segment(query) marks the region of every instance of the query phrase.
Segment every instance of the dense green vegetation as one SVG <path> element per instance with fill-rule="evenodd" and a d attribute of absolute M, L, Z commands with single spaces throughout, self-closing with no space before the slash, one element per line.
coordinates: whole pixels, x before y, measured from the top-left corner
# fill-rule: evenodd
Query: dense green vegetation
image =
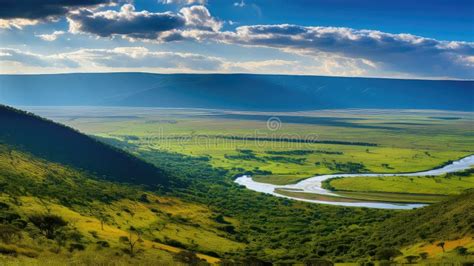
<path fill-rule="evenodd" d="M 187 155 L 144 144 L 147 136 L 129 134 L 125 136 L 99 139 L 128 152 L 119 151 L 70 129 L 29 115 L 15 111 L 15 120 L 8 120 L 13 127 L 2 127 L 0 151 L 0 223 L 4 232 L 0 237 L 0 263 L 16 256 L 20 264 L 35 263 L 46 264 L 46 258 L 61 262 L 107 261 L 123 260 L 130 264 L 154 262 L 172 263 L 205 259 L 211 262 L 239 262 L 308 263 L 316 261 L 349 262 L 363 262 L 393 259 L 406 262 L 408 256 L 420 256 L 412 259 L 427 261 L 449 259 L 468 260 L 473 252 L 472 203 L 473 191 L 427 208 L 405 212 L 375 209 L 340 207 L 305 203 L 253 192 L 237 185 L 232 181 L 236 176 L 244 173 L 269 175 L 269 170 L 256 166 L 247 168 L 223 164 L 219 168 L 213 155 L 206 156 L 202 153 Z M 88 140 L 72 143 L 84 145 L 91 150 L 105 150 L 103 155 L 125 158 L 118 167 L 125 168 L 128 164 L 143 166 L 154 170 L 136 178 L 101 178 L 111 168 L 106 162 L 114 158 L 100 158 L 104 165 L 99 168 L 74 159 L 67 154 L 70 147 L 58 135 L 70 140 L 71 135 Z M 240 147 L 227 155 L 254 156 L 275 164 L 270 157 L 299 158 L 301 154 L 272 154 L 266 145 L 259 149 Z M 376 151 L 384 152 L 376 147 L 341 145 L 315 149 L 331 151 L 337 147 L 347 147 L 343 153 L 312 153 L 306 155 L 337 157 L 358 154 L 370 155 Z M 21 121 L 22 129 L 31 132 L 38 124 L 43 135 L 40 139 L 25 133 L 15 137 L 10 136 L 13 131 L 20 129 L 11 121 Z M 339 161 L 317 159 L 334 167 L 361 167 L 354 163 L 360 160 L 351 158 Z M 446 253 L 440 250 L 423 251 L 421 245 L 437 245 L 443 242 Z M 48 146 L 59 147 L 65 145 L 63 149 L 55 149 L 56 157 L 38 152 Z M 162 179 L 154 179 L 158 170 L 169 181 L 166 186 L 153 186 L 154 182 L 160 184 Z M 56 130 L 55 137 L 48 138 L 49 125 Z M 41 149 L 28 141 L 43 141 Z M 21 117 L 27 117 L 31 122 L 22 122 Z M 87 154 L 78 147 L 82 157 Z M 428 162 L 434 163 L 444 156 Z M 132 154 L 144 160 L 134 159 Z M 289 149 L 274 149 L 279 152 Z M 303 165 L 288 163 L 299 167 Z"/>

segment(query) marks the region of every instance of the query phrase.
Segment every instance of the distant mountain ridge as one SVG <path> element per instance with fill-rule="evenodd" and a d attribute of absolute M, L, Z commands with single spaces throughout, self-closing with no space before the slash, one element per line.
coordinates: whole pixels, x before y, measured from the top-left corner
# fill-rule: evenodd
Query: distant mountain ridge
<path fill-rule="evenodd" d="M 474 81 L 436 80 L 413 80 L 339 77 L 241 74 L 158 74 L 136 73 L 91 73 L 86 74 L 22 75 L 0 75 L 0 103 L 11 105 L 41 106 L 119 106 L 205 108 L 264 111 L 295 111 L 325 109 L 354 108 L 426 109 L 474 111 Z"/>

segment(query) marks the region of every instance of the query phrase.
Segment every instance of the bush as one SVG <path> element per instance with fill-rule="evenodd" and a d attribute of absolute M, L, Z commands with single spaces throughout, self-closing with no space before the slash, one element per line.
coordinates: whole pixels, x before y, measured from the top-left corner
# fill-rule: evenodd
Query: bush
<path fill-rule="evenodd" d="M 83 244 L 77 243 L 71 243 L 69 246 L 69 251 L 72 252 L 76 250 L 81 251 L 85 250 L 85 246 Z"/>
<path fill-rule="evenodd" d="M 410 264 L 415 262 L 419 257 L 420 256 L 410 255 L 408 256 L 405 257 L 405 258 L 407 262 L 408 263 Z"/>
<path fill-rule="evenodd" d="M 427 259 L 429 255 L 427 252 L 423 252 L 418 255 L 423 259 Z"/>
<path fill-rule="evenodd" d="M 402 255 L 402 254 L 399 250 L 388 248 L 390 249 L 385 249 L 379 250 L 376 254 L 376 258 L 379 260 L 390 260 L 390 261 L 396 257 Z"/>
<path fill-rule="evenodd" d="M 458 246 L 453 250 L 459 255 L 464 256 L 468 254 L 468 252 L 467 248 L 466 248 L 462 246 Z"/>
<path fill-rule="evenodd" d="M 101 247 L 103 248 L 107 248 L 111 246 L 110 245 L 107 241 L 100 240 L 102 241 L 97 241 L 96 244 Z"/>
<path fill-rule="evenodd" d="M 46 238 L 50 239 L 54 239 L 58 230 L 63 227 L 65 227 L 68 223 L 61 217 L 56 215 L 46 214 L 44 215 L 34 215 L 30 217 L 29 218 L 29 219 L 41 232 Z"/>
<path fill-rule="evenodd" d="M 6 225 L 0 224 L 0 240 L 4 243 L 8 244 L 13 242 L 22 238 L 21 231 L 17 227 L 10 225 Z"/>
<path fill-rule="evenodd" d="M 185 263 L 188 265 L 209 265 L 208 263 L 202 260 L 193 252 L 186 251 L 182 251 L 178 253 L 176 253 L 173 257 L 174 259 L 180 262 Z"/>

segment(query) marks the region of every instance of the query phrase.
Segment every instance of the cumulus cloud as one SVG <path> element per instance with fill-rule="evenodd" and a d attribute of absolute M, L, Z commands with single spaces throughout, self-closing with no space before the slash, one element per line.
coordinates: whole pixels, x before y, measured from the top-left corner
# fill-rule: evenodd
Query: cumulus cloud
<path fill-rule="evenodd" d="M 260 25 L 242 26 L 230 31 L 222 31 L 223 22 L 213 16 L 204 5 L 185 6 L 177 12 L 160 12 L 136 11 L 132 4 L 125 4 L 118 10 L 99 11 L 91 7 L 109 4 L 118 0 L 54 0 L 44 1 L 26 0 L 37 4 L 27 8 L 31 13 L 12 7 L 13 0 L 5 0 L 7 4 L 0 12 L 0 27 L 21 27 L 42 19 L 50 19 L 66 14 L 69 22 L 69 32 L 74 33 L 84 33 L 104 37 L 120 37 L 133 41 L 167 42 L 188 40 L 198 42 L 212 42 L 249 47 L 261 47 L 280 50 L 300 59 L 304 64 L 275 59 L 257 62 L 250 61 L 230 63 L 221 58 L 213 58 L 209 61 L 191 54 L 169 54 L 140 50 L 133 50 L 136 57 L 132 58 L 118 50 L 82 50 L 82 55 L 95 65 L 105 67 L 112 67 L 113 63 L 119 65 L 128 60 L 151 67 L 166 67 L 163 62 L 165 59 L 195 63 L 191 65 L 173 66 L 178 68 L 203 69 L 213 70 L 212 66 L 217 66 L 227 70 L 272 69 L 272 71 L 292 71 L 311 74 L 389 76 L 444 77 L 474 79 L 474 42 L 444 41 L 407 34 L 394 34 L 371 30 L 360 30 L 336 27 L 316 27 L 284 24 L 280 25 Z M 201 0 L 164 0 L 163 3 L 206 4 Z M 55 32 L 37 36 L 51 42 L 64 33 Z M 154 65 L 146 60 L 147 55 L 162 65 Z M 63 57 L 76 62 L 81 61 L 70 54 Z M 22 57 L 10 51 L 9 58 Z M 24 58 L 30 57 L 32 61 L 39 60 L 25 53 Z M 92 56 L 98 54 L 110 61 Z M 10 9 L 14 15 L 7 14 L 6 9 Z M 203 63 L 202 68 L 197 67 L 199 62 Z M 238 7 L 244 2 L 236 1 Z M 54 3 L 49 6 L 43 3 Z M 3 55 L 2 60 L 9 56 Z M 61 62 L 59 57 L 56 62 Z"/>
<path fill-rule="evenodd" d="M 159 13 L 154 13 L 146 11 L 136 11 L 132 4 L 124 4 L 119 11 L 110 10 L 98 12 L 93 12 L 89 10 L 82 10 L 73 14 L 68 16 L 69 24 L 69 31 L 73 33 L 89 33 L 104 37 L 109 37 L 120 36 L 132 40 L 153 40 L 163 42 L 181 40 L 185 37 L 180 33 L 184 30 L 211 31 L 219 31 L 223 23 L 212 17 L 206 7 L 200 5 L 182 8 L 178 13 L 167 12 Z"/>
<path fill-rule="evenodd" d="M 207 2 L 207 0 L 160 0 L 161 3 L 166 4 L 170 4 L 187 5 L 194 5 L 192 4 L 205 5 Z"/>
<path fill-rule="evenodd" d="M 474 55 L 474 43 L 449 41 L 442 41 L 406 34 L 393 34 L 370 30 L 358 30 L 347 28 L 325 27 L 308 27 L 284 24 L 286 25 L 259 25 L 238 27 L 235 32 L 224 32 L 213 38 L 225 43 L 238 44 L 246 46 L 253 46 L 275 48 L 288 52 L 317 58 L 322 56 L 333 55 L 350 59 L 359 59 L 365 65 L 377 66 L 381 71 L 406 72 L 423 76 L 442 76 L 464 78 L 472 78 L 474 71 L 472 62 L 467 59 Z"/>
<path fill-rule="evenodd" d="M 5 28 L 9 28 L 13 27 L 20 28 L 29 25 L 33 25 L 44 20 L 53 20 L 65 15 L 71 11 L 79 8 L 108 5 L 118 1 L 116 0 L 40 0 L 42 1 L 34 0 L 22 0 L 20 4 L 17 0 L 2 0 L 0 3 L 1 4 L 0 13 L 0 27 Z"/>
<path fill-rule="evenodd" d="M 42 34 L 36 35 L 36 36 L 45 41 L 54 41 L 61 35 L 65 34 L 65 32 L 63 31 L 54 31 L 53 33 L 49 34 Z"/>
<path fill-rule="evenodd" d="M 185 26 L 185 19 L 181 16 L 170 12 L 158 13 L 153 13 L 146 11 L 135 11 L 134 5 L 126 4 L 121 7 L 120 11 L 111 10 L 99 12 L 93 12 L 89 10 L 83 10 L 69 16 L 68 19 L 70 23 L 70 30 L 73 34 L 82 32 L 95 34 L 102 37 L 108 37 L 116 35 L 126 36 L 135 39 L 157 39 L 161 33 Z"/>
<path fill-rule="evenodd" d="M 201 30 L 214 31 L 219 31 L 222 27 L 222 22 L 212 17 L 210 13 L 206 7 L 202 6 L 193 6 L 189 7 L 181 8 L 180 13 L 185 19 L 187 26 L 193 28 Z"/>

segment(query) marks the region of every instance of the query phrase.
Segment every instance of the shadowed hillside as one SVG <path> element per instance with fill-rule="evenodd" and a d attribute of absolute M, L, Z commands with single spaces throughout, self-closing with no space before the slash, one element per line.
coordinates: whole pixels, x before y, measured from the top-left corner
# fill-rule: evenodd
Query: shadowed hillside
<path fill-rule="evenodd" d="M 166 185 L 170 183 L 164 171 L 129 154 L 93 139 L 70 128 L 18 110 L 0 105 L 0 143 L 6 143 L 22 150 L 49 161 L 63 164 L 87 171 L 99 177 L 115 181 L 151 185 Z"/>
<path fill-rule="evenodd" d="M 65 105 L 167 107 L 217 108 L 222 109 L 289 111 L 346 108 L 385 108 L 430 109 L 474 111 L 473 103 L 474 99 L 473 81 L 425 80 L 415 80 L 306 76 L 233 74 L 168 74 L 124 73 L 105 73 L 101 74 L 21 75 L 0 75 L 0 101 L 5 104 L 14 105 Z"/>

